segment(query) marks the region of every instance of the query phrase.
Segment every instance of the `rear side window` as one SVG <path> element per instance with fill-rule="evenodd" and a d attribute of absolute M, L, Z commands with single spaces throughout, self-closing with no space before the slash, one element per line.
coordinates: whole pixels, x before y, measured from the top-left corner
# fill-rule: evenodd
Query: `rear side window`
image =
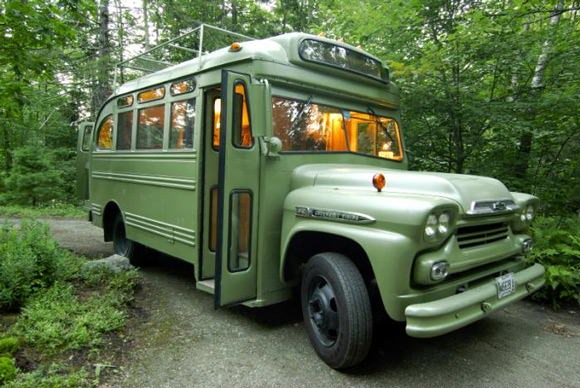
<path fill-rule="evenodd" d="M 88 125 L 84 127 L 83 139 L 82 144 L 82 151 L 89 151 L 91 140 L 91 135 L 93 126 L 92 125 Z"/>
<path fill-rule="evenodd" d="M 193 148 L 193 131 L 195 115 L 195 99 L 188 99 L 188 100 L 173 102 L 171 105 L 171 122 L 169 142 L 169 149 L 189 149 Z"/>
<path fill-rule="evenodd" d="M 101 150 L 108 150 L 112 149 L 112 139 L 113 119 L 111 114 L 102 121 L 97 132 L 97 139 L 96 137 L 97 144 L 97 148 Z"/>
<path fill-rule="evenodd" d="M 140 109 L 138 114 L 137 141 L 136 149 L 162 149 L 163 145 L 164 111 L 166 107 L 162 104 L 146 108 Z"/>
<path fill-rule="evenodd" d="M 133 111 L 126 111 L 118 114 L 117 132 L 117 141 L 116 146 L 117 150 L 127 150 L 131 149 L 131 140 L 133 117 Z"/>

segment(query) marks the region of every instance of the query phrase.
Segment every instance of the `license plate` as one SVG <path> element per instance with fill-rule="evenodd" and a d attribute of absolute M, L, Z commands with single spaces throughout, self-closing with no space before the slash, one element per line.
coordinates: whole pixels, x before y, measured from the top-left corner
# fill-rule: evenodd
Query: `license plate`
<path fill-rule="evenodd" d="M 514 278 L 512 272 L 498 277 L 494 280 L 496 281 L 497 294 L 498 300 L 508 296 L 512 294 L 516 291 L 516 282 Z"/>

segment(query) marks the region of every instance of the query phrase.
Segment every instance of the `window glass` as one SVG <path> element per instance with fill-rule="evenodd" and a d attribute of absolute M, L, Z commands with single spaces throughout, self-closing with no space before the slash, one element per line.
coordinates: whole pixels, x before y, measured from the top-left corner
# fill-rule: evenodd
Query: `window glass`
<path fill-rule="evenodd" d="M 194 90 L 195 90 L 196 84 L 195 79 L 187 79 L 189 80 L 185 80 L 171 84 L 170 91 L 171 91 L 171 95 L 176 95 L 188 93 Z"/>
<path fill-rule="evenodd" d="M 301 41 L 299 53 L 303 60 L 325 64 L 330 66 L 352 71 L 385 81 L 388 81 L 388 74 L 380 61 L 348 48 L 325 42 L 309 39 Z"/>
<path fill-rule="evenodd" d="M 193 133 L 195 114 L 195 99 L 191 99 L 187 100 L 174 102 L 171 105 L 171 124 L 170 131 L 169 148 L 174 149 L 178 149 L 193 148 Z"/>
<path fill-rule="evenodd" d="M 237 83 L 234 88 L 233 115 L 233 142 L 236 147 L 245 148 L 249 148 L 253 146 L 253 141 L 247 101 L 247 97 L 245 85 L 241 83 Z"/>
<path fill-rule="evenodd" d="M 344 110 L 333 107 L 280 97 L 273 97 L 273 134 L 282 140 L 282 151 L 347 151 L 364 154 L 395 160 L 402 160 L 403 156 L 399 130 L 397 122 L 393 119 L 368 113 Z"/>
<path fill-rule="evenodd" d="M 97 148 L 103 150 L 110 150 L 112 147 L 112 139 L 113 119 L 111 114 L 102 121 L 97 133 Z"/>
<path fill-rule="evenodd" d="M 218 187 L 213 187 L 210 191 L 210 215 L 209 238 L 209 250 L 215 253 L 217 245 L 217 224 L 218 210 Z"/>
<path fill-rule="evenodd" d="M 158 88 L 153 88 L 139 93 L 138 95 L 138 99 L 139 103 L 142 103 L 157 100 L 163 98 L 165 95 L 165 88 L 163 87 L 156 87 Z"/>
<path fill-rule="evenodd" d="M 231 215 L 230 220 L 230 239 L 228 261 L 228 268 L 230 272 L 242 271 L 250 267 L 251 226 L 251 215 L 252 211 L 251 202 L 251 196 L 249 192 L 239 191 L 231 193 L 230 206 Z"/>
<path fill-rule="evenodd" d="M 215 98 L 213 104 L 213 124 L 212 143 L 212 147 L 214 150 L 218 150 L 220 145 L 220 139 L 221 117 L 221 98 Z"/>
<path fill-rule="evenodd" d="M 127 150 L 131 149 L 132 124 L 133 122 L 133 111 L 126 111 L 118 114 L 117 128 L 117 139 L 116 150 Z"/>
<path fill-rule="evenodd" d="M 92 129 L 93 125 L 86 125 L 84 128 L 83 138 L 82 145 L 82 151 L 89 151 L 91 140 Z"/>
<path fill-rule="evenodd" d="M 131 106 L 133 103 L 133 97 L 132 95 L 128 95 L 123 97 L 118 98 L 117 102 L 117 106 L 120 108 L 127 107 Z"/>
<path fill-rule="evenodd" d="M 164 109 L 164 105 L 156 105 L 156 106 L 140 109 L 139 114 L 137 132 L 137 140 L 136 149 L 161 149 L 163 145 Z"/>

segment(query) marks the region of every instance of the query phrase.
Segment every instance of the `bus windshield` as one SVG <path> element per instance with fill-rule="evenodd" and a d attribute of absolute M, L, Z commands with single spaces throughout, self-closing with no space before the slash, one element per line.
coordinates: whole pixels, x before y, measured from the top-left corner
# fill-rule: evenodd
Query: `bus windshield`
<path fill-rule="evenodd" d="M 373 110 L 369 108 L 367 113 L 352 111 L 324 105 L 289 98 L 274 96 L 272 100 L 273 104 L 273 135 L 282 139 L 282 152 L 349 152 L 368 155 L 386 159 L 400 161 L 403 157 L 400 135 L 397 123 L 394 119 L 374 114 Z"/>

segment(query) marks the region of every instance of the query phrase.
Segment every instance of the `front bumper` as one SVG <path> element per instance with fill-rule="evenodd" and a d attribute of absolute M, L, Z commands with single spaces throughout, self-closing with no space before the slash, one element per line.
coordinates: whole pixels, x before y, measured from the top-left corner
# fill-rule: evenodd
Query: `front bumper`
<path fill-rule="evenodd" d="M 501 299 L 497 299 L 497 290 L 493 279 L 486 283 L 464 292 L 431 302 L 410 305 L 405 308 L 406 323 L 406 331 L 409 336 L 423 338 L 433 337 L 447 333 L 467 325 L 486 316 L 491 312 L 515 301 L 519 300 L 536 291 L 544 284 L 544 267 L 538 263 L 513 274 L 517 287 L 515 292 L 511 295 Z"/>

